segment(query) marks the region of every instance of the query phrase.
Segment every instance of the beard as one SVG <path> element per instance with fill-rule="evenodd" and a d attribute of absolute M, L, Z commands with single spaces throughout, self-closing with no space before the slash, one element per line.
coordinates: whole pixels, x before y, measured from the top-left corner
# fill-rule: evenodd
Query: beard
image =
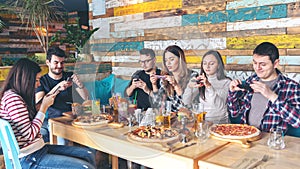
<path fill-rule="evenodd" d="M 52 73 L 56 75 L 58 75 L 62 74 L 62 70 L 64 70 L 62 68 L 58 69 L 51 68 L 50 70 L 51 72 Z"/>

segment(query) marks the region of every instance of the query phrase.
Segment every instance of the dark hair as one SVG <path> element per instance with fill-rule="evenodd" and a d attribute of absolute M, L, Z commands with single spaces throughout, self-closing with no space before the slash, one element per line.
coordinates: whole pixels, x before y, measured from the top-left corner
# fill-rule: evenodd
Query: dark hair
<path fill-rule="evenodd" d="M 64 51 L 60 48 L 56 46 L 53 46 L 49 48 L 47 52 L 47 57 L 46 59 L 50 61 L 51 61 L 52 55 L 55 55 L 59 57 L 66 57 L 66 55 Z"/>
<path fill-rule="evenodd" d="M 203 68 L 203 61 L 205 57 L 209 55 L 213 55 L 216 59 L 218 63 L 218 66 L 216 74 L 217 74 L 217 79 L 220 80 L 227 78 L 228 78 L 225 74 L 225 68 L 224 63 L 222 59 L 221 55 L 218 51 L 214 50 L 210 50 L 208 51 L 204 54 L 202 58 L 201 65 L 200 74 L 204 73 L 205 76 L 207 77 L 207 76 Z M 204 101 L 205 99 L 205 86 L 204 86 L 200 88 L 199 87 L 200 96 Z"/>
<path fill-rule="evenodd" d="M 260 44 L 254 49 L 253 54 L 255 54 L 265 56 L 269 56 L 270 59 L 273 64 L 275 61 L 275 60 L 279 59 L 279 52 L 277 47 L 273 44 L 269 42 L 264 42 Z"/>
<path fill-rule="evenodd" d="M 156 57 L 155 56 L 155 54 L 153 50 L 148 48 L 144 48 L 139 51 L 140 55 L 146 55 L 151 57 L 152 58 Z"/>
<path fill-rule="evenodd" d="M 173 75 L 172 72 L 169 71 L 166 65 L 165 59 L 165 55 L 168 51 L 169 52 L 173 54 L 179 58 L 179 66 L 178 66 L 180 73 L 180 77 L 177 77 L 180 79 L 176 79 L 177 81 L 180 85 L 183 90 L 185 90 L 186 87 L 189 80 L 188 75 L 189 77 L 189 71 L 187 67 L 186 60 L 186 58 L 184 52 L 179 46 L 175 45 L 171 45 L 166 48 L 163 53 L 163 62 L 162 66 L 163 70 L 164 71 L 171 75 Z"/>
<path fill-rule="evenodd" d="M 41 69 L 37 63 L 30 60 L 26 58 L 22 58 L 17 61 L 13 66 L 10 71 L 3 85 L 3 89 L 1 92 L 1 99 L 4 93 L 4 92 L 10 89 L 22 97 L 26 104 L 27 108 L 29 112 L 29 118 L 32 120 L 35 116 L 37 112 L 36 113 L 35 100 L 35 89 L 36 77 L 39 72 L 41 72 Z"/>

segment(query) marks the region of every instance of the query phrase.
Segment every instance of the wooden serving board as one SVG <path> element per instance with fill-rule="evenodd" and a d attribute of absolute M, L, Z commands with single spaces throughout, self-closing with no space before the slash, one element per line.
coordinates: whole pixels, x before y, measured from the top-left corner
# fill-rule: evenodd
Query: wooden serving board
<path fill-rule="evenodd" d="M 106 123 L 94 125 L 90 124 L 92 125 L 79 125 L 75 123 L 74 122 L 73 120 L 72 124 L 74 127 L 83 128 L 89 129 L 98 128 L 105 127 L 109 124 L 107 123 Z"/>
<path fill-rule="evenodd" d="M 218 137 L 212 134 L 211 133 L 211 138 L 216 139 L 223 141 L 230 142 L 238 143 L 242 145 L 242 147 L 246 148 L 250 148 L 251 146 L 251 142 L 254 141 L 259 140 L 261 138 L 261 134 L 260 134 L 257 136 L 251 138 L 243 139 L 229 139 Z"/>

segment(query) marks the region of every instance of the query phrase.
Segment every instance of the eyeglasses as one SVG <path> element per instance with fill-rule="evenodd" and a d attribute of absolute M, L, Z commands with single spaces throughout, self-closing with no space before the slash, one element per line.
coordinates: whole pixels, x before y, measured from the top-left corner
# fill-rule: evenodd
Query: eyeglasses
<path fill-rule="evenodd" d="M 139 60 L 138 62 L 141 64 L 147 64 L 152 60 L 155 58 L 150 58 L 152 59 L 143 60 L 145 61 Z"/>

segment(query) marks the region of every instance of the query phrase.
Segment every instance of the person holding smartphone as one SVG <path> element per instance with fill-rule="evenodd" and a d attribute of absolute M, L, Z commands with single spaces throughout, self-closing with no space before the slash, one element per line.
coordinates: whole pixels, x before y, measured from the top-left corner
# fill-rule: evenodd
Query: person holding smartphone
<path fill-rule="evenodd" d="M 285 131 L 289 125 L 294 128 L 300 128 L 300 84 L 293 80 L 285 76 L 278 70 L 279 64 L 279 52 L 277 47 L 273 44 L 269 42 L 263 42 L 256 47 L 253 52 L 253 68 L 255 72 L 252 76 L 248 77 L 243 84 L 241 80 L 237 79 L 233 80 L 230 85 L 227 104 L 230 115 L 234 117 L 241 116 L 241 123 L 252 125 L 264 131 L 269 132 L 271 128 L 282 127 Z M 248 90 L 241 86 L 250 86 L 251 90 Z"/>
<path fill-rule="evenodd" d="M 54 93 L 58 90 L 58 94 L 55 99 L 54 104 L 49 107 L 47 111 L 45 119 L 41 131 L 46 142 L 50 141 L 49 140 L 48 119 L 62 116 L 62 113 L 65 112 L 72 111 L 71 105 L 66 103 L 71 103 L 75 100 L 78 100 L 78 103 L 88 99 L 89 94 L 87 90 L 76 74 L 73 74 L 73 72 L 65 72 L 64 70 L 65 52 L 58 47 L 54 46 L 48 49 L 47 54 L 46 63 L 49 69 L 48 73 L 41 77 L 40 81 L 41 85 L 36 89 L 36 99 L 37 103 L 44 98 L 45 95 L 49 94 Z M 58 144 L 66 144 L 64 139 L 58 138 Z"/>
<path fill-rule="evenodd" d="M 225 73 L 224 66 L 221 55 L 218 51 L 214 50 L 209 50 L 203 55 L 201 63 L 200 75 L 194 76 L 190 81 L 186 90 L 186 95 L 184 101 L 187 105 L 191 105 L 199 102 L 203 104 L 206 114 L 205 116 L 206 120 L 211 121 L 215 123 L 228 123 L 228 119 L 227 106 L 226 104 L 229 86 L 231 79 L 227 77 Z"/>
<path fill-rule="evenodd" d="M 156 67 L 156 59 L 154 51 L 152 49 L 144 48 L 139 51 L 140 55 L 139 62 L 141 64 L 142 70 L 139 70 L 135 72 L 132 76 L 131 81 L 125 91 L 125 95 L 129 96 L 136 101 L 137 107 L 137 108 L 141 109 L 146 110 L 152 106 L 149 96 L 149 95 L 153 89 L 152 90 L 152 85 L 150 81 L 150 76 L 151 74 L 155 74 L 159 75 L 162 71 Z"/>

